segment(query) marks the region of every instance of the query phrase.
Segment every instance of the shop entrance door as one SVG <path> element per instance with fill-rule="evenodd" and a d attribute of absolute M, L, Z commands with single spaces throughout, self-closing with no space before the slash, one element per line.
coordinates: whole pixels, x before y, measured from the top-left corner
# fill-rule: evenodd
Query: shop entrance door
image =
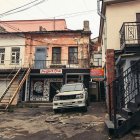
<path fill-rule="evenodd" d="M 37 69 L 42 69 L 46 67 L 46 48 L 36 48 L 35 55 L 35 62 L 34 62 L 36 70 Z"/>
<path fill-rule="evenodd" d="M 59 91 L 62 85 L 62 82 L 51 82 L 50 85 L 50 92 L 49 101 L 52 102 L 55 95 L 56 95 L 56 92 L 58 89 Z"/>

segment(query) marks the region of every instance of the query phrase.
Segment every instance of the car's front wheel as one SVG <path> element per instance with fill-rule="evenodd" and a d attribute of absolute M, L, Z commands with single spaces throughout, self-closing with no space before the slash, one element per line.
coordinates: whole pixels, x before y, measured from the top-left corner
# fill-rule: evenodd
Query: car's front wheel
<path fill-rule="evenodd" d="M 85 107 L 82 107 L 82 112 L 87 112 L 87 106 L 83 106 Z"/>
<path fill-rule="evenodd" d="M 60 110 L 59 109 L 55 109 L 53 110 L 55 114 L 60 112 Z"/>

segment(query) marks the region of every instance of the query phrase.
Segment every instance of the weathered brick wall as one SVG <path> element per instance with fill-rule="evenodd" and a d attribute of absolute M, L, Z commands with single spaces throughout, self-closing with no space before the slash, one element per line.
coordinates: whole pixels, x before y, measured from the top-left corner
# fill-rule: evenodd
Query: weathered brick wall
<path fill-rule="evenodd" d="M 112 49 L 107 49 L 106 54 L 106 71 L 107 85 L 109 84 L 114 80 L 115 76 L 115 63 L 114 54 L 114 50 Z"/>
<path fill-rule="evenodd" d="M 68 48 L 71 46 L 78 46 L 78 59 L 88 59 L 89 57 L 89 52 L 88 54 L 89 48 L 89 37 L 85 36 L 80 36 L 82 35 L 78 33 L 74 34 L 76 33 L 59 34 L 55 34 L 54 33 L 50 34 L 35 34 L 31 36 L 32 35 L 27 35 L 26 37 L 30 39 L 26 39 L 25 56 L 25 66 L 27 66 L 32 63 L 35 58 L 35 48 L 38 47 L 47 47 L 47 52 L 46 56 L 49 56 L 46 59 L 51 61 L 52 59 L 52 47 L 61 47 L 61 60 L 68 60 Z"/>
<path fill-rule="evenodd" d="M 115 78 L 115 65 L 114 50 L 112 49 L 107 49 L 106 54 L 106 84 L 109 85 Z M 108 111 L 111 109 L 109 108 L 113 109 L 113 104 L 112 99 L 113 101 L 112 97 L 113 99 L 112 93 L 113 95 L 113 89 L 114 88 L 110 88 L 110 92 L 109 93 L 109 88 L 107 85 L 106 90 L 106 99 Z M 110 86 L 112 87 L 112 85 Z"/>

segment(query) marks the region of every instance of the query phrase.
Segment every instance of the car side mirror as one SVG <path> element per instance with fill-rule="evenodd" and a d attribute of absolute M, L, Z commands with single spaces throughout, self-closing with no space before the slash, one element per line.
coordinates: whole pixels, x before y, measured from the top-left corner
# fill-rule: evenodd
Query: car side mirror
<path fill-rule="evenodd" d="M 57 95 L 59 92 L 59 90 L 56 90 Z"/>
<path fill-rule="evenodd" d="M 87 88 L 85 88 L 85 91 L 87 91 Z"/>

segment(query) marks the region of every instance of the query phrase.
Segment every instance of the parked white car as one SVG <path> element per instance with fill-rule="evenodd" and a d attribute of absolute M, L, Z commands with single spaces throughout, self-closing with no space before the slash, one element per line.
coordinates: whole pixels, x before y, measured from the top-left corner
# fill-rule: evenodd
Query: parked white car
<path fill-rule="evenodd" d="M 87 88 L 84 87 L 83 83 L 75 83 L 71 84 L 67 84 L 63 85 L 60 91 L 57 91 L 58 94 L 55 95 L 53 99 L 53 109 L 56 114 L 60 109 L 65 108 L 73 108 L 78 107 L 82 109 L 83 111 L 87 111 L 88 99 L 88 95 Z"/>

